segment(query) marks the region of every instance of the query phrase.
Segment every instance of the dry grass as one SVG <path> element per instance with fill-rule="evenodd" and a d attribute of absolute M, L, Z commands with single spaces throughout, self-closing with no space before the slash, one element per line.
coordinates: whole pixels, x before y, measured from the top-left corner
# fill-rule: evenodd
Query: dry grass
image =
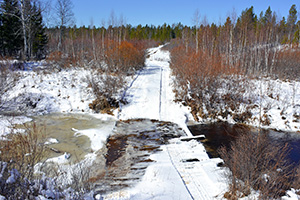
<path fill-rule="evenodd" d="M 1 150 L 0 158 L 1 162 L 0 167 L 1 176 L 0 180 L 0 194 L 4 196 L 9 199 L 32 199 L 38 190 L 38 187 L 33 187 L 32 182 L 35 178 L 35 170 L 34 168 L 37 163 L 41 161 L 44 155 L 44 130 L 37 127 L 35 123 L 31 125 L 24 125 L 24 130 L 26 131 L 21 131 L 15 127 L 12 128 L 12 133 L 8 135 L 4 136 L 0 142 L 0 152 Z"/>
<path fill-rule="evenodd" d="M 19 173 L 22 174 L 22 179 L 26 179 L 30 180 L 34 178 L 34 165 L 41 161 L 43 157 L 45 152 L 44 146 L 44 142 L 45 138 L 44 133 L 45 132 L 44 128 L 38 128 L 34 122 L 32 125 L 24 125 L 25 133 L 16 128 L 13 128 L 13 133 L 6 136 L 0 142 L 1 147 L 0 148 L 1 152 L 0 157 L 1 161 L 8 163 L 8 170 L 14 169 L 18 170 Z"/>

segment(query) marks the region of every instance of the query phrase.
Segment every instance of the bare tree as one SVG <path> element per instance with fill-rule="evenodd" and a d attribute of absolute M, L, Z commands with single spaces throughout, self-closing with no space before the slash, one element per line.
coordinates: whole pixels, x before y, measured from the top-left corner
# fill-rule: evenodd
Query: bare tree
<path fill-rule="evenodd" d="M 109 36 L 111 40 L 114 40 L 114 36 L 115 32 L 114 34 L 114 28 L 118 25 L 116 24 L 117 22 L 117 17 L 115 15 L 114 11 L 112 10 L 110 14 L 110 16 L 108 20 L 108 25 L 109 35 L 111 36 Z"/>
<path fill-rule="evenodd" d="M 105 47 L 104 43 L 105 39 L 105 26 L 106 24 L 104 19 L 102 19 L 101 24 L 102 25 L 101 32 L 101 44 L 102 44 L 101 49 L 101 53 L 102 55 Z"/>
<path fill-rule="evenodd" d="M 200 24 L 200 20 L 201 16 L 198 9 L 197 9 L 194 14 L 193 21 L 194 25 L 195 23 L 196 34 L 195 39 L 196 37 L 196 54 L 198 53 L 199 41 L 199 36 L 198 36 Z"/>
<path fill-rule="evenodd" d="M 91 18 L 91 25 L 90 26 L 92 38 L 92 44 L 93 58 L 95 62 L 97 60 L 96 51 L 96 47 L 94 33 L 95 26 L 94 25 L 93 18 Z"/>
<path fill-rule="evenodd" d="M 24 49 L 23 56 L 25 56 L 28 52 L 27 34 L 26 24 L 27 18 L 26 20 L 25 7 L 25 2 L 24 0 L 20 0 L 20 7 L 21 17 L 22 29 L 23 33 L 24 45 Z"/>
<path fill-rule="evenodd" d="M 53 18 L 52 11 L 53 7 L 51 6 L 52 4 L 52 0 L 45 0 L 41 2 L 42 10 L 43 17 L 44 21 L 46 27 L 50 27 L 52 24 L 53 23 L 52 18 Z"/>
<path fill-rule="evenodd" d="M 119 29 L 118 33 L 118 37 L 119 45 L 120 45 L 122 40 L 124 40 L 125 40 L 125 35 L 124 30 L 123 30 L 126 23 L 126 20 L 123 15 L 120 15 L 120 17 L 118 21 L 118 26 L 119 26 L 118 30 Z M 124 38 L 122 39 L 122 36 L 124 36 Z"/>
<path fill-rule="evenodd" d="M 58 51 L 60 51 L 62 47 L 62 42 L 64 34 L 64 30 L 67 26 L 71 26 L 74 22 L 74 14 L 72 10 L 73 8 L 73 4 L 71 0 L 57 0 L 57 2 L 55 6 L 55 10 L 57 17 L 57 23 L 60 29 L 59 39 L 58 46 Z"/>

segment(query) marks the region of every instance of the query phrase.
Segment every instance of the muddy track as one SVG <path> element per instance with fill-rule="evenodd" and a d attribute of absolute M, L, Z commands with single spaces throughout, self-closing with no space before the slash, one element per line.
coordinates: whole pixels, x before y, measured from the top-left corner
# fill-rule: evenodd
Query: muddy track
<path fill-rule="evenodd" d="M 136 119 L 132 120 L 121 121 L 116 124 L 113 135 L 108 138 L 106 144 L 98 155 L 99 159 L 92 165 L 100 167 L 93 170 L 93 175 L 90 179 L 95 183 L 95 189 L 97 193 L 106 194 L 104 193 L 120 190 L 129 187 L 137 183 L 143 176 L 147 167 L 154 161 L 149 158 L 149 156 L 161 150 L 161 145 L 167 144 L 169 139 L 179 137 L 185 135 L 184 131 L 175 124 L 170 122 L 164 122 L 156 120 L 144 119 Z"/>

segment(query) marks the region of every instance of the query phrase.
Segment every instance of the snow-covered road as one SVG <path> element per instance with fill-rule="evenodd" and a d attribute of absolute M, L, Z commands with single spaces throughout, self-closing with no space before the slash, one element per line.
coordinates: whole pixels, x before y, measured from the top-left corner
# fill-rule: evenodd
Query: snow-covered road
<path fill-rule="evenodd" d="M 156 162 L 148 167 L 145 174 L 140 182 L 134 187 L 108 195 L 105 199 L 204 199 L 220 199 L 227 188 L 225 182 L 222 178 L 223 169 L 217 167 L 217 163 L 221 162 L 221 159 L 209 159 L 202 144 L 194 140 L 187 142 L 182 141 L 178 138 L 170 140 L 170 144 L 162 146 L 162 151 L 149 157 Z M 146 61 L 146 66 L 137 75 L 125 92 L 123 96 L 127 103 L 126 105 L 122 105 L 118 115 L 121 120 L 139 118 L 146 118 L 177 123 L 186 132 L 187 136 L 192 136 L 186 125 L 187 120 L 191 117 L 188 108 L 174 102 L 174 94 L 172 88 L 172 81 L 171 70 L 169 66 L 170 56 L 168 51 L 163 51 L 161 46 L 149 50 L 149 57 Z M 189 162 L 189 160 L 197 160 L 194 162 Z"/>
<path fill-rule="evenodd" d="M 161 50 L 162 46 L 149 50 L 149 57 L 146 61 L 146 66 L 142 70 L 138 72 L 137 76 L 129 86 L 123 96 L 124 100 L 129 103 L 120 107 L 119 119 L 128 119 L 143 118 L 154 119 L 164 121 L 170 121 L 176 123 L 186 131 L 187 135 L 192 136 L 186 125 L 190 113 L 187 107 L 184 107 L 174 102 L 174 94 L 172 90 L 172 82 L 171 71 L 169 66 L 170 56 L 168 51 Z"/>

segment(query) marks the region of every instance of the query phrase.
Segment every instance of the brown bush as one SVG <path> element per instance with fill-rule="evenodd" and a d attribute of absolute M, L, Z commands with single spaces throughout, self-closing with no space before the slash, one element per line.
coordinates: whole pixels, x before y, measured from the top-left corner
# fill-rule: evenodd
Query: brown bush
<path fill-rule="evenodd" d="M 59 65 L 56 67 L 63 68 L 68 68 L 72 66 L 72 64 L 76 64 L 76 62 L 77 62 L 75 58 L 72 58 L 66 55 L 65 55 L 60 51 L 56 51 L 52 52 L 48 55 L 47 60 L 48 61 L 57 65 Z"/>
<path fill-rule="evenodd" d="M 96 98 L 93 102 L 89 104 L 89 108 L 93 110 L 97 113 L 101 112 L 104 113 L 112 114 L 112 110 L 117 108 L 119 107 L 119 103 L 116 99 L 112 98 L 108 98 L 108 99 L 102 96 L 101 96 L 97 98 Z"/>
<path fill-rule="evenodd" d="M 299 47 L 295 47 L 293 48 L 289 48 L 281 50 L 278 54 L 277 61 L 276 59 L 274 70 L 275 75 L 282 79 L 296 79 L 299 77 L 300 73 L 299 62 L 300 53 L 300 49 Z"/>
<path fill-rule="evenodd" d="M 10 61 L 6 60 L 8 61 L 3 61 L 3 63 L 0 63 L 0 102 L 0 109 L 2 108 L 7 101 L 5 93 L 12 88 L 13 88 L 18 81 L 20 77 L 19 76 L 17 73 L 10 69 Z M 18 62 L 17 64 L 19 64 Z"/>
<path fill-rule="evenodd" d="M 126 41 L 122 41 L 119 47 L 121 66 L 122 64 L 123 72 L 124 70 L 127 72 L 134 71 L 140 68 L 144 65 L 145 57 L 145 53 L 143 48 L 139 49 L 132 43 Z M 137 47 L 139 44 L 140 43 L 136 43 Z"/>
<path fill-rule="evenodd" d="M 231 199 L 237 199 L 241 197 L 249 195 L 251 193 L 251 189 L 260 190 L 260 199 L 272 199 L 277 198 L 285 194 L 285 191 L 290 188 L 291 184 L 290 181 L 292 177 L 293 173 L 286 157 L 288 153 L 288 149 L 287 144 L 283 146 L 270 141 L 270 138 L 264 133 L 253 134 L 247 133 L 242 133 L 236 140 L 232 142 L 229 149 L 225 147 L 220 148 L 218 152 L 231 172 L 226 173 L 225 176 L 228 180 L 229 184 L 229 191 L 226 195 L 231 197 Z"/>
<path fill-rule="evenodd" d="M 244 102 L 243 95 L 246 86 L 245 81 L 237 76 L 240 72 L 236 66 L 227 66 L 223 60 L 223 56 L 217 53 L 213 53 L 203 50 L 199 50 L 197 54 L 194 49 L 188 49 L 181 44 L 177 47 L 172 49 L 171 54 L 171 65 L 172 71 L 176 78 L 175 81 L 175 91 L 177 100 L 184 101 L 189 105 L 193 107 L 195 121 L 197 119 L 194 107 L 203 114 L 204 109 L 208 112 L 207 116 L 211 118 L 215 118 L 222 113 L 227 112 L 226 107 L 230 107 L 233 111 L 238 108 L 240 103 Z M 226 89 L 225 94 L 218 91 L 222 88 Z M 190 105 L 189 102 L 193 102 L 193 105 Z"/>
<path fill-rule="evenodd" d="M 145 49 L 144 45 L 141 44 L 143 43 L 133 42 L 123 41 L 119 43 L 119 42 L 113 40 L 110 40 L 106 41 L 106 46 L 104 58 L 105 58 L 105 62 L 108 66 L 108 71 L 115 73 L 122 73 L 126 74 L 131 73 L 140 68 L 144 65 L 145 57 Z"/>
<path fill-rule="evenodd" d="M 292 185 L 293 188 L 298 189 L 300 188 L 300 168 L 298 165 L 298 169 L 297 167 L 295 175 Z M 297 191 L 298 195 L 300 194 L 299 190 L 298 193 Z"/>
<path fill-rule="evenodd" d="M 4 140 L 0 140 L 0 165 L 1 181 L 0 194 L 4 196 L 8 199 L 34 199 L 33 195 L 36 196 L 40 186 L 38 183 L 33 184 L 36 177 L 34 166 L 44 158 L 44 138 L 43 136 L 44 130 L 37 127 L 35 123 L 31 125 L 24 125 L 25 132 L 20 132 L 17 127 L 12 127 L 12 132 L 8 135 L 4 136 Z"/>
<path fill-rule="evenodd" d="M 17 128 L 13 128 L 13 132 L 10 134 L 5 136 L 4 140 L 0 140 L 0 152 L 1 150 L 0 159 L 2 161 L 8 163 L 7 170 L 16 169 L 21 175 L 23 180 L 24 179 L 32 180 L 34 176 L 34 165 L 41 161 L 44 155 L 44 128 L 38 128 L 34 122 L 32 125 L 24 125 L 25 133 L 19 132 Z"/>
<path fill-rule="evenodd" d="M 107 73 L 103 73 L 100 71 L 96 71 L 88 77 L 87 78 L 88 83 L 91 87 L 94 95 L 95 95 L 95 100 L 90 104 L 89 105 L 90 109 L 92 109 L 96 112 L 103 112 L 107 113 L 112 114 L 112 110 L 118 108 L 119 106 L 119 101 L 116 97 L 116 96 L 120 96 L 120 92 L 125 86 L 125 82 L 124 75 L 122 74 L 115 74 L 115 75 Z"/>

